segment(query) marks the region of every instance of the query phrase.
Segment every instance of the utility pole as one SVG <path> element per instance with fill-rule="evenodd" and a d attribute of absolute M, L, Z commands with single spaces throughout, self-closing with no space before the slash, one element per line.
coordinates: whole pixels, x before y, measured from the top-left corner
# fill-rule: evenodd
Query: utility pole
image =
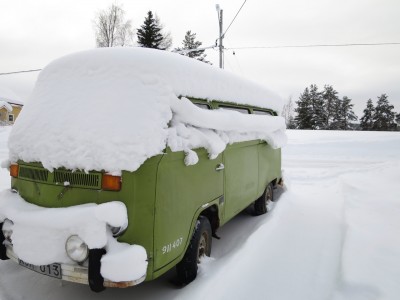
<path fill-rule="evenodd" d="M 223 59 L 223 10 L 219 8 L 221 7 L 217 3 L 216 8 L 218 13 L 219 27 L 219 66 L 222 70 L 224 68 Z"/>

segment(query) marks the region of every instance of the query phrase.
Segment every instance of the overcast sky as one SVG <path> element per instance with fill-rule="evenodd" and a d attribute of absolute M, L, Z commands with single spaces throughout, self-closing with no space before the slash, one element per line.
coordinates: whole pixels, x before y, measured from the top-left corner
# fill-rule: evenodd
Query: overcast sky
<path fill-rule="evenodd" d="M 338 91 L 340 97 L 347 96 L 353 100 L 356 114 L 360 117 L 369 97 L 376 103 L 377 96 L 386 93 L 396 112 L 400 112 L 400 45 L 356 47 L 286 48 L 262 49 L 238 49 L 243 47 L 260 47 L 297 45 L 400 42 L 400 0 L 248 0 L 226 34 L 225 47 L 237 49 L 225 51 L 225 69 L 257 82 L 279 94 L 286 100 L 291 97 L 295 102 L 307 86 L 315 83 L 322 89 L 325 84 L 330 84 Z M 14 0 L 10 1 L 0 0 L 0 73 L 41 68 L 56 58 L 74 52 L 95 48 L 93 24 L 96 14 L 112 4 L 113 0 L 35 0 Z M 219 32 L 217 14 L 215 6 L 218 2 L 224 13 L 224 29 L 232 20 L 245 0 L 179 0 L 175 1 L 151 0 L 120 1 L 128 18 L 136 30 L 142 24 L 148 10 L 155 12 L 172 36 L 174 48 L 180 46 L 186 31 L 191 30 L 197 34 L 197 38 L 206 46 L 214 44 Z M 0 76 L 0 85 L 11 89 L 26 102 L 34 85 L 37 73 Z M 218 50 L 209 49 L 207 58 L 218 67 Z"/>

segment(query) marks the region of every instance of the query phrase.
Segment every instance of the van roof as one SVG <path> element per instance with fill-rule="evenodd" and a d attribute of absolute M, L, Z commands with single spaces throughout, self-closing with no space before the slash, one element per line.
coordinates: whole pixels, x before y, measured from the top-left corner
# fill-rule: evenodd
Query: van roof
<path fill-rule="evenodd" d="M 283 105 L 282 99 L 276 94 L 261 85 L 240 77 L 230 72 L 185 56 L 165 51 L 137 47 L 139 48 L 101 48 L 73 54 L 57 60 L 50 64 L 42 73 L 50 73 L 54 70 L 59 71 L 64 64 L 87 67 L 88 76 L 91 69 L 101 70 L 105 76 L 110 69 L 117 68 L 128 78 L 135 80 L 146 80 L 155 75 L 172 89 L 176 96 L 182 96 L 248 105 L 269 109 L 280 112 Z"/>
<path fill-rule="evenodd" d="M 134 171 L 148 158 L 161 153 L 167 145 L 172 132 L 169 127 L 178 95 L 252 105 L 279 111 L 281 106 L 279 97 L 258 85 L 242 79 L 230 73 L 190 58 L 164 51 L 139 48 L 102 48 L 69 55 L 54 61 L 41 71 L 30 99 L 27 103 L 14 126 L 9 139 L 10 161 L 41 162 L 46 169 L 65 167 L 69 169 L 104 170 L 114 173 L 123 170 Z M 262 126 L 261 131 L 270 130 L 282 127 L 280 121 L 274 121 Z"/>

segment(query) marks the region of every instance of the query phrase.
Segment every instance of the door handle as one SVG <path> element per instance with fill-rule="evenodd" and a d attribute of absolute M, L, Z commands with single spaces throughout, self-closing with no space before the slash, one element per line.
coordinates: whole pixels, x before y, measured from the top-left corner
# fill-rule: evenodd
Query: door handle
<path fill-rule="evenodd" d="M 218 171 L 224 170 L 225 167 L 223 163 L 219 163 L 221 164 L 218 164 L 215 170 Z"/>

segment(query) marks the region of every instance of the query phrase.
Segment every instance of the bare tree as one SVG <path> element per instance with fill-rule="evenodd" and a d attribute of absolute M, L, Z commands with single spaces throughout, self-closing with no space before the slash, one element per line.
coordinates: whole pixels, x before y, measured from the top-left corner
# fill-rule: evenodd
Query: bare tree
<path fill-rule="evenodd" d="M 284 104 L 282 112 L 282 117 L 286 118 L 285 119 L 285 122 L 288 129 L 294 129 L 295 127 L 295 119 L 293 115 L 294 111 L 294 105 L 292 99 L 292 97 L 291 96 L 286 104 Z"/>
<path fill-rule="evenodd" d="M 131 22 L 125 20 L 125 12 L 122 7 L 117 4 L 113 4 L 107 9 L 99 12 L 96 17 L 94 21 L 94 26 L 96 38 L 96 43 L 97 47 L 132 46 L 132 39 L 133 33 L 132 29 Z"/>
<path fill-rule="evenodd" d="M 163 37 L 163 40 L 162 40 L 160 45 L 162 49 L 168 50 L 172 45 L 172 37 L 170 32 L 165 32 L 165 28 L 164 24 L 162 24 L 158 15 L 156 14 L 155 13 L 155 17 L 156 25 L 161 29 L 161 33 Z"/>

